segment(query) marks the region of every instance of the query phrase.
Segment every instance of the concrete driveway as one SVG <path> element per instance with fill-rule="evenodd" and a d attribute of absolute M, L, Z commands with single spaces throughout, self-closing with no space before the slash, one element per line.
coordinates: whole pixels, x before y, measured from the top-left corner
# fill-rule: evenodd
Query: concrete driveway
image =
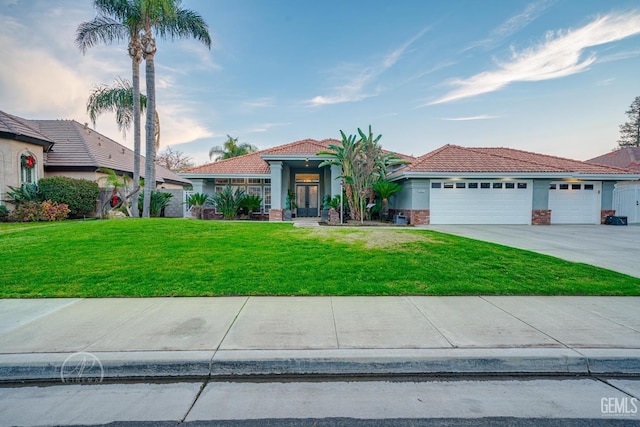
<path fill-rule="evenodd" d="M 513 225 L 431 225 L 422 227 L 431 230 L 528 250 L 564 259 L 569 261 L 585 263 L 633 276 L 640 277 L 640 226 L 580 225 L 523 226 Z"/>

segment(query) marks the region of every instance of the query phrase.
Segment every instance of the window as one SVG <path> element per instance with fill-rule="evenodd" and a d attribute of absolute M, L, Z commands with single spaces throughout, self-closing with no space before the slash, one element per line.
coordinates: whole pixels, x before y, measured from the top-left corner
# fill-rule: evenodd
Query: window
<path fill-rule="evenodd" d="M 229 179 L 227 178 L 216 178 L 215 181 L 216 184 L 227 184 L 229 183 Z"/>
<path fill-rule="evenodd" d="M 264 198 L 263 196 L 264 210 L 266 212 L 268 212 L 271 206 L 271 187 L 269 186 L 265 186 L 264 189 Z"/>
<path fill-rule="evenodd" d="M 569 189 L 569 185 L 567 184 L 559 184 L 559 189 L 562 190 L 567 190 Z"/>
<path fill-rule="evenodd" d="M 495 189 L 499 189 L 503 188 L 503 183 L 493 183 L 493 188 Z"/>
<path fill-rule="evenodd" d="M 445 182 L 444 184 L 444 188 L 446 189 L 450 189 L 454 187 L 452 182 Z"/>
<path fill-rule="evenodd" d="M 245 178 L 232 178 L 231 181 L 232 184 L 245 184 L 246 180 Z"/>
<path fill-rule="evenodd" d="M 526 189 L 527 187 L 527 183 L 518 183 L 517 186 L 518 189 Z"/>
<path fill-rule="evenodd" d="M 594 185 L 592 184 L 585 184 L 584 186 L 584 190 L 594 190 Z"/>
<path fill-rule="evenodd" d="M 478 183 L 476 182 L 471 182 L 473 183 L 468 183 L 468 188 L 471 189 L 477 189 L 478 187 Z"/>
<path fill-rule="evenodd" d="M 571 187 L 572 190 L 580 190 L 581 188 L 581 184 L 572 184 Z"/>
<path fill-rule="evenodd" d="M 260 186 L 249 186 L 247 189 L 247 195 L 254 196 L 254 195 L 257 196 L 262 197 L 262 187 Z"/>
<path fill-rule="evenodd" d="M 505 183 L 505 188 L 508 189 L 514 189 L 515 187 L 515 183 L 509 182 L 507 183 Z"/>
<path fill-rule="evenodd" d="M 28 153 L 21 155 L 20 160 L 20 178 L 22 184 L 29 184 L 37 182 L 37 160 L 35 156 L 31 153 Z"/>
<path fill-rule="evenodd" d="M 441 187 L 441 183 L 439 182 L 434 182 L 431 184 L 431 188 L 436 189 L 440 189 Z"/>
<path fill-rule="evenodd" d="M 266 184 L 270 184 L 271 182 L 271 180 L 269 179 L 265 179 L 264 182 Z"/>
<path fill-rule="evenodd" d="M 481 183 L 481 187 L 479 188 L 483 189 L 487 189 L 491 188 L 490 183 Z"/>
<path fill-rule="evenodd" d="M 556 184 L 550 184 L 550 185 L 549 189 L 552 190 L 556 190 Z"/>
<path fill-rule="evenodd" d="M 460 182 L 456 183 L 455 187 L 459 189 L 463 189 L 466 188 L 466 183 L 463 183 Z"/>
<path fill-rule="evenodd" d="M 248 184 L 261 184 L 262 182 L 262 180 L 258 178 L 248 178 Z"/>

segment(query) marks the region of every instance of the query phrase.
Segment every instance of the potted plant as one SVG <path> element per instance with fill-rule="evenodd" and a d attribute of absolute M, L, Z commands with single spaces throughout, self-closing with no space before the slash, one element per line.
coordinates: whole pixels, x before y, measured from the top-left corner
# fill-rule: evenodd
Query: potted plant
<path fill-rule="evenodd" d="M 295 215 L 294 210 L 298 207 L 295 203 L 296 196 L 293 190 L 288 189 L 287 194 L 285 205 L 284 220 L 290 222 Z"/>
<path fill-rule="evenodd" d="M 327 194 L 323 197 L 323 202 L 321 214 L 321 221 L 325 222 L 329 220 L 329 209 L 332 207 L 330 206 L 331 200 L 331 196 Z"/>

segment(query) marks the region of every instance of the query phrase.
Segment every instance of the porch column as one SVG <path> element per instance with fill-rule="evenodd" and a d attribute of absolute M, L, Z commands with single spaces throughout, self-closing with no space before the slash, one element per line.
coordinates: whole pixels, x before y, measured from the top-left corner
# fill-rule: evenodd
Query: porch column
<path fill-rule="evenodd" d="M 204 179 L 191 179 L 192 184 L 194 193 L 204 193 Z"/>
<path fill-rule="evenodd" d="M 341 179 L 337 179 L 341 174 L 340 168 L 335 165 L 330 165 L 331 177 L 331 197 L 339 196 L 341 193 Z"/>
<path fill-rule="evenodd" d="M 271 209 L 284 209 L 284 204 L 282 198 L 282 173 L 283 165 L 281 161 L 276 161 L 272 162 L 269 162 L 271 173 Z"/>

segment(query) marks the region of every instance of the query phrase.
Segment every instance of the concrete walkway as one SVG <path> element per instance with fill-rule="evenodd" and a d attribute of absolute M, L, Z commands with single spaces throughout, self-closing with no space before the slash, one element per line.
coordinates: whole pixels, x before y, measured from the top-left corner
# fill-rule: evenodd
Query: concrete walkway
<path fill-rule="evenodd" d="M 427 225 L 420 228 L 491 242 L 549 255 L 571 261 L 590 264 L 640 278 L 640 226 L 580 225 L 525 226 L 511 225 Z"/>
<path fill-rule="evenodd" d="M 76 363 L 75 375 L 88 375 L 87 362 L 104 377 L 183 377 L 196 378 L 255 375 L 416 374 L 527 374 L 640 375 L 640 298 L 632 297 L 225 297 L 221 298 L 183 298 L 0 300 L 0 381 L 41 380 L 59 380 L 71 363 Z"/>

